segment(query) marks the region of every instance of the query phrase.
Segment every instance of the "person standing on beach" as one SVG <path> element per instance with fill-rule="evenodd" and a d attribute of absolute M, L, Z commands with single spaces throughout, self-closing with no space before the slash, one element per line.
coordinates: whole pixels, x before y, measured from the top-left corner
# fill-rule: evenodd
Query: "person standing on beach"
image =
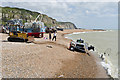
<path fill-rule="evenodd" d="M 56 30 L 53 35 L 52 41 L 55 39 L 56 42 L 56 33 L 57 35 Z"/>
<path fill-rule="evenodd" d="M 49 32 L 49 40 L 51 40 L 51 32 Z"/>

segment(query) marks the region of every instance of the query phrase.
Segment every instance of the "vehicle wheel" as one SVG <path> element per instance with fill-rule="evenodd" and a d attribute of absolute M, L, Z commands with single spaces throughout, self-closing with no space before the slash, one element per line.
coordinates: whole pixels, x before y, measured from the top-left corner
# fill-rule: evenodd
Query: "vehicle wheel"
<path fill-rule="evenodd" d="M 74 47 L 71 46 L 70 49 L 72 51 L 74 51 Z"/>
<path fill-rule="evenodd" d="M 39 34 L 40 39 L 42 36 L 42 34 Z"/>
<path fill-rule="evenodd" d="M 11 43 L 12 40 L 9 36 L 8 41 L 10 41 Z"/>

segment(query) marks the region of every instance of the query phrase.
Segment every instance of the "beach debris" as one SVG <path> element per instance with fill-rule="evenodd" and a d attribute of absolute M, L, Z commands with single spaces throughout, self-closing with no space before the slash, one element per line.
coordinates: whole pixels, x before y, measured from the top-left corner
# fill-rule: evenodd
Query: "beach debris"
<path fill-rule="evenodd" d="M 103 61 L 105 58 L 105 54 L 107 53 L 102 53 L 101 52 L 100 57 Z"/>
<path fill-rule="evenodd" d="M 90 45 L 88 48 L 88 50 L 93 50 L 94 52 L 94 46 Z"/>
<path fill-rule="evenodd" d="M 52 48 L 52 47 L 53 46 L 49 45 L 45 47 Z"/>
<path fill-rule="evenodd" d="M 43 37 L 43 39 L 49 39 L 47 37 Z"/>
<path fill-rule="evenodd" d="M 65 76 L 63 75 L 59 75 L 58 78 L 63 78 Z"/>
<path fill-rule="evenodd" d="M 89 55 L 91 54 L 87 53 L 88 56 L 91 56 Z"/>

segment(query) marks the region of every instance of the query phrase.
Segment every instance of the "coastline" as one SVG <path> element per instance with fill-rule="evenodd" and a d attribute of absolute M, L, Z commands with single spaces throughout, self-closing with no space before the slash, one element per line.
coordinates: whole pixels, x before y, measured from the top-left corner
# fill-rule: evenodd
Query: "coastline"
<path fill-rule="evenodd" d="M 91 66 L 95 69 L 92 70 L 97 72 L 96 73 L 94 72 L 93 71 L 93 76 L 92 77 L 89 75 L 85 73 L 83 73 L 83 75 L 78 75 L 79 74 L 81 74 L 77 71 L 76 70 L 74 71 L 78 72 L 77 75 L 75 75 L 74 76 L 75 79 L 76 77 L 79 78 L 109 78 L 109 77 L 106 72 L 106 71 L 101 64 L 101 60 L 102 61 L 98 54 L 94 53 L 95 52 L 90 52 L 91 58 L 92 59 L 87 61 L 87 60 L 82 62 L 84 62 L 84 63 L 82 64 L 90 66 L 92 64 L 95 64 L 95 67 Z M 64 37 L 66 36 L 63 35 L 75 33 L 77 33 L 81 32 L 79 33 L 84 32 L 88 32 L 101 31 L 107 31 L 105 30 L 88 30 L 83 29 L 79 30 L 68 30 L 64 31 L 68 33 L 65 33 L 63 31 L 62 36 L 62 37 L 69 40 L 72 40 Z M 79 53 L 81 52 L 77 53 L 77 54 L 75 59 L 79 60 L 81 60 L 76 58 L 83 58 L 84 53 Z M 91 61 L 91 64 L 87 64 L 85 63 L 88 62 Z M 67 69 L 66 70 L 64 69 L 65 67 L 63 67 L 63 70 L 65 73 Z M 78 62 L 79 65 L 79 62 L 81 62 L 81 61 L 76 61 L 76 60 L 74 61 Z M 69 77 L 71 76 L 67 74 L 68 78 Z M 73 63 L 75 62 L 71 61 L 69 62 Z M 87 59 L 90 59 L 87 57 L 86 55 Z M 68 68 L 68 66 L 66 66 L 66 68 Z M 84 75 L 87 75 L 87 77 L 85 76 Z M 96 69 L 94 68 L 97 67 Z M 85 56 L 84 59 L 85 60 Z M 92 62 L 93 60 L 93 63 Z M 80 68 L 80 65 L 79 66 Z"/>
<path fill-rule="evenodd" d="M 92 52 L 92 54 L 93 52 L 96 57 L 95 58 L 97 57 L 101 59 L 99 61 L 100 65 L 102 65 L 104 69 L 105 69 L 108 76 L 113 79 L 114 78 L 119 78 L 117 76 L 119 75 L 115 74 L 117 73 L 117 67 L 115 70 L 115 65 L 114 67 L 110 60 L 107 59 L 106 55 L 103 54 L 105 53 L 99 52 L 99 50 L 94 50 L 96 51 Z M 69 38 L 73 36 L 71 35 L 74 34 L 81 34 L 84 35 L 81 33 L 84 33 L 90 35 L 88 34 L 92 32 L 92 34 L 95 32 L 96 32 L 100 34 L 101 34 L 101 32 L 107 32 L 107 33 L 112 31 L 114 30 L 105 30 L 103 31 L 95 31 L 83 32 L 75 32 L 77 33 L 67 34 L 69 35 L 64 37 L 67 37 L 65 38 L 71 39 Z M 96 40 L 95 38 L 95 41 L 93 40 L 94 42 L 91 42 L 92 43 L 94 43 L 94 46 L 95 44 L 94 41 L 95 42 Z M 96 48 L 100 47 L 98 45 L 94 47 L 98 47 Z M 78 36 L 76 37 L 79 37 L 81 35 Z M 87 38 L 84 39 L 87 40 Z M 103 56 L 104 57 L 101 56 L 102 54 Z M 98 60 L 97 58 L 96 62 L 97 60 Z M 69 37 L 68 36 L 71 36 Z M 99 40 L 98 39 L 98 41 L 99 41 Z M 109 46 L 110 46 L 110 45 L 109 44 Z M 101 47 L 101 49 L 102 49 L 102 48 Z M 99 62 L 97 62 L 97 63 L 98 63 Z M 115 72 L 116 70 L 116 73 Z M 99 33 L 99 32 L 100 32 L 100 33 Z M 81 37 L 82 37 L 82 36 L 81 36 Z M 91 44 L 91 45 L 92 45 L 92 44 Z"/>
<path fill-rule="evenodd" d="M 33 42 L 36 44 L 30 43 L 31 44 L 25 43 L 20 43 L 22 44 L 11 42 L 4 42 L 2 43 L 3 47 L 2 52 L 2 73 L 3 77 L 13 77 L 36 78 L 57 78 L 61 76 L 61 74 L 63 78 L 109 78 L 106 73 L 106 72 L 102 66 L 98 64 L 100 59 L 96 57 L 95 56 L 92 52 L 89 57 L 87 54 L 86 54 L 78 52 L 74 52 L 67 50 L 67 48 L 71 40 L 69 39 L 64 38 L 65 33 L 66 34 L 69 34 L 75 32 L 79 32 L 90 31 L 92 30 L 65 30 L 62 32 L 63 31 L 58 31 L 57 36 L 57 41 L 56 41 L 42 40 L 38 38 L 34 39 L 37 41 Z M 3 39 L 1 40 L 6 40 L 7 35 L 3 35 Z M 52 46 L 52 48 L 50 48 L 47 46 Z M 12 49 L 13 47 L 14 49 L 14 50 Z M 25 73 L 22 72 L 27 72 Z M 48 36 L 47 34 L 46 36 Z M 12 47 L 9 47 L 10 46 Z M 8 65 L 9 64 L 11 65 Z"/>

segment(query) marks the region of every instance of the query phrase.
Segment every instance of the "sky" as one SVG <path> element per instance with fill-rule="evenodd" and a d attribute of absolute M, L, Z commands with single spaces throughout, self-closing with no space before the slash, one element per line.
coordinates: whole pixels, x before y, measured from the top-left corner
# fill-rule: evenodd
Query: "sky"
<path fill-rule="evenodd" d="M 45 14 L 57 20 L 58 21 L 67 22 L 71 22 L 75 24 L 77 28 L 94 29 L 117 29 L 118 27 L 118 4 L 117 0 L 105 0 L 100 2 L 97 0 L 96 1 L 94 0 L 89 1 L 89 0 L 82 1 L 76 0 L 60 0 L 62 1 L 54 0 L 43 0 L 45 1 L 41 0 L 29 0 L 29 2 L 24 0 L 19 1 L 19 2 L 16 0 L 11 1 L 9 0 L 5 0 L 7 1 L 3 1 L 2 4 L 3 7 L 7 6 L 11 7 L 15 7 L 27 9 L 33 11 L 39 12 L 43 14 Z"/>

